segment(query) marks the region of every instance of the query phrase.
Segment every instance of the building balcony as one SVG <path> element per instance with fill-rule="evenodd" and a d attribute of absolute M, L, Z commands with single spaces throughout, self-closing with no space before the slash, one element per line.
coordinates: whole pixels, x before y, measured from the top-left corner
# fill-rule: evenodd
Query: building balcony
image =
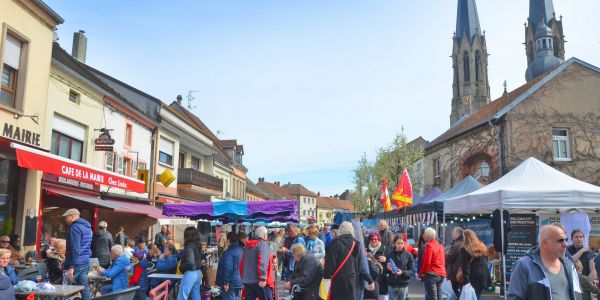
<path fill-rule="evenodd" d="M 223 189 L 223 180 L 214 176 L 207 174 L 192 168 L 179 168 L 178 171 L 178 179 L 177 177 L 178 188 L 190 188 L 194 189 L 199 188 L 221 193 Z"/>

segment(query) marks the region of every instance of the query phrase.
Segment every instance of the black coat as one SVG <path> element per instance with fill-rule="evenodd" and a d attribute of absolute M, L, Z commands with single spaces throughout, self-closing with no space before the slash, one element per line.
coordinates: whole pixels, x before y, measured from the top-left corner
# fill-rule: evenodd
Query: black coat
<path fill-rule="evenodd" d="M 332 241 L 329 249 L 326 253 L 324 272 L 324 277 L 330 279 L 347 256 L 354 242 L 355 246 L 348 260 L 341 268 L 337 275 L 332 280 L 332 284 L 330 289 L 331 299 L 355 300 L 358 296 L 359 285 L 361 284 L 361 280 L 365 280 L 370 284 L 373 280 L 367 270 L 361 267 L 361 257 L 359 247 L 359 242 L 354 239 L 352 235 L 348 234 L 344 234 L 336 237 Z"/>
<path fill-rule="evenodd" d="M 470 283 L 473 288 L 477 291 L 481 291 L 490 287 L 491 283 L 490 275 L 488 269 L 488 265 L 486 256 L 479 257 L 473 258 L 463 247 L 460 251 L 463 274 L 464 281 L 463 282 L 464 285 Z"/>
<path fill-rule="evenodd" d="M 46 260 L 46 264 L 48 272 L 48 276 L 51 283 L 56 284 L 60 284 L 62 283 L 63 275 L 63 262 L 57 258 L 52 257 Z"/>
<path fill-rule="evenodd" d="M 323 276 L 323 268 L 321 264 L 312 253 L 307 253 L 301 260 L 296 262 L 294 270 L 291 275 L 290 280 L 289 280 L 292 286 L 296 285 L 300 286 L 302 293 L 294 299 L 311 300 L 320 300 L 319 293 L 320 286 Z"/>
<path fill-rule="evenodd" d="M 462 263 L 461 256 L 461 251 L 463 243 L 462 239 L 453 242 L 451 246 L 447 252 L 445 258 L 445 264 L 447 277 L 451 282 L 456 283 L 456 277 L 458 269 L 460 268 Z"/>
<path fill-rule="evenodd" d="M 382 285 L 380 284 L 381 280 L 381 278 L 385 278 L 382 273 L 383 270 L 378 266 L 377 262 L 372 262 L 374 261 L 369 260 L 369 272 L 375 283 L 375 289 L 372 291 L 364 290 L 364 295 L 363 299 L 378 299 L 380 294 L 380 291 L 384 288 L 387 292 L 387 285 Z"/>
<path fill-rule="evenodd" d="M 185 245 L 183 251 L 180 264 L 179 269 L 182 273 L 189 271 L 201 270 L 202 266 L 202 261 L 205 257 L 198 248 L 196 243 L 190 243 Z"/>
<path fill-rule="evenodd" d="M 378 290 L 379 295 L 387 295 L 388 293 L 387 289 L 387 274 L 384 273 L 376 279 L 378 282 L 378 286 L 381 287 L 386 287 L 386 288 L 379 288 L 379 292 Z M 377 259 L 381 256 L 383 256 L 387 258 L 386 254 L 387 254 L 390 248 L 381 242 L 381 245 L 378 250 L 374 253 L 373 253 L 367 248 L 368 253 L 370 253 Z M 386 265 L 386 262 L 381 264 Z"/>
<path fill-rule="evenodd" d="M 92 255 L 93 258 L 98 258 L 99 265 L 105 268 L 110 267 L 111 259 L 111 249 L 113 245 L 113 241 L 112 236 L 109 232 L 104 229 L 100 229 L 95 232 L 93 236 L 91 245 Z"/>
<path fill-rule="evenodd" d="M 396 267 L 402 271 L 400 276 L 397 276 L 387 269 L 387 263 L 385 268 L 387 276 L 387 281 L 389 285 L 396 287 L 407 287 L 415 271 L 415 267 L 414 260 L 413 256 L 408 251 L 404 250 L 399 252 L 394 250 L 388 253 L 388 262 L 391 258 L 396 266 Z"/>

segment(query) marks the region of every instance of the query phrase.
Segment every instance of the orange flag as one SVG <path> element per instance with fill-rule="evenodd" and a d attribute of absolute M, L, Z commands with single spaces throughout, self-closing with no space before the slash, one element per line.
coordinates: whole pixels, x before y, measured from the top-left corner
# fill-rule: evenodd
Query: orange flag
<path fill-rule="evenodd" d="M 381 196 L 380 201 L 383 204 L 385 212 L 393 210 L 392 209 L 389 194 L 387 187 L 387 182 L 385 178 L 383 180 Z"/>
<path fill-rule="evenodd" d="M 412 205 L 412 201 L 413 195 L 411 182 L 408 173 L 406 169 L 404 169 L 400 180 L 392 196 L 392 200 L 397 208 L 398 209 L 408 206 Z"/>

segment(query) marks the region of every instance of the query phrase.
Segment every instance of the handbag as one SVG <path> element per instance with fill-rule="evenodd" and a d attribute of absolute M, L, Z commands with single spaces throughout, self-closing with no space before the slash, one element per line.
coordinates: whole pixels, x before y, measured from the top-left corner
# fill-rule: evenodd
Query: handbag
<path fill-rule="evenodd" d="M 332 289 L 331 289 L 333 282 L 333 280 L 337 275 L 343 266 L 344 266 L 351 255 L 355 247 L 356 243 L 354 240 L 352 243 L 352 245 L 348 253 L 345 258 L 335 271 L 330 279 L 330 283 L 329 290 L 327 298 L 327 300 L 329 300 L 331 299 L 331 295 Z"/>

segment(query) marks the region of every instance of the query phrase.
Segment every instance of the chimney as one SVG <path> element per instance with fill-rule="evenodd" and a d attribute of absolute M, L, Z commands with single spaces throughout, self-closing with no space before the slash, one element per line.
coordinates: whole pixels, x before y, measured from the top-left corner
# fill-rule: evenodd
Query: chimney
<path fill-rule="evenodd" d="M 317 195 L 319 198 L 321 194 L 320 193 L 319 191 L 317 194 Z"/>
<path fill-rule="evenodd" d="M 264 182 L 264 178 L 260 177 L 259 176 L 258 181 L 259 183 Z"/>
<path fill-rule="evenodd" d="M 281 182 L 278 181 L 274 182 L 275 185 L 280 186 L 280 183 Z"/>
<path fill-rule="evenodd" d="M 73 36 L 72 55 L 74 58 L 83 63 L 85 63 L 86 59 L 87 43 L 87 38 L 85 35 L 85 31 L 81 30 L 78 31 L 80 32 L 75 32 Z"/>
<path fill-rule="evenodd" d="M 288 185 L 291 185 L 291 182 L 288 182 Z"/>
<path fill-rule="evenodd" d="M 181 95 L 177 95 L 176 99 L 178 104 L 181 105 L 182 103 L 182 97 Z"/>

